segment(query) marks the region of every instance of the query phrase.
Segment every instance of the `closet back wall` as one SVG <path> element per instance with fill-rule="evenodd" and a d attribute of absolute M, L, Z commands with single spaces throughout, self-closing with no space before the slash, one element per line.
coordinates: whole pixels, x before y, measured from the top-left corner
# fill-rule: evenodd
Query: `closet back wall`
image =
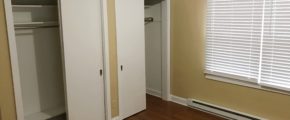
<path fill-rule="evenodd" d="M 9 51 L 8 40 L 5 15 L 4 6 L 4 0 L 0 0 L 0 115 L 0 120 L 16 120 L 16 113 L 13 88 L 12 76 Z"/>
<path fill-rule="evenodd" d="M 145 27 L 145 40 L 146 60 L 146 87 L 147 93 L 153 94 L 161 97 L 162 69 L 162 29 L 161 31 L 162 26 L 161 15 L 162 17 L 161 10 L 161 3 L 153 5 L 147 8 L 145 8 L 145 17 L 153 17 L 154 21 L 146 24 Z"/>

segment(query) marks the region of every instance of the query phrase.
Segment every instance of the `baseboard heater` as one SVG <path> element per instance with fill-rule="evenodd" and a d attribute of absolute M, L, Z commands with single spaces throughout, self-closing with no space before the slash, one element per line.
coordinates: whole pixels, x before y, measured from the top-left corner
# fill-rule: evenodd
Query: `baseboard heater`
<path fill-rule="evenodd" d="M 266 120 L 266 119 L 255 116 L 240 112 L 233 110 L 218 106 L 208 103 L 197 100 L 192 99 L 188 99 L 187 101 L 187 105 L 192 108 L 205 112 L 221 117 L 230 120 Z"/>

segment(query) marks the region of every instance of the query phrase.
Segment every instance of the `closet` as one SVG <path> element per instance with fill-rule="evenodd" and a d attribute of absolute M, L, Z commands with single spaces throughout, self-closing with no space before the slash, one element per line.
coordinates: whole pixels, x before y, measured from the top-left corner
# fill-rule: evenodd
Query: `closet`
<path fill-rule="evenodd" d="M 162 98 L 164 100 L 169 100 L 170 94 L 170 0 L 145 0 L 145 35 L 146 67 L 146 93 L 154 96 Z"/>
<path fill-rule="evenodd" d="M 153 2 L 153 0 L 150 1 L 150 0 L 146 3 L 147 0 L 145 2 L 145 42 L 146 72 L 146 92 L 149 94 L 159 97 L 161 97 L 162 85 L 162 57 L 162 11 L 161 13 L 162 8 L 161 1 Z"/>
<path fill-rule="evenodd" d="M 14 90 L 17 116 L 17 120 L 105 120 L 105 98 L 103 69 L 103 51 L 104 27 L 102 13 L 103 0 L 8 0 L 4 0 L 6 16 L 13 77 Z"/>
<path fill-rule="evenodd" d="M 21 89 L 24 117 L 25 115 L 25 120 L 33 120 L 48 119 L 65 113 L 64 84 L 62 69 L 60 38 L 58 16 L 57 0 L 12 0 L 12 8 L 14 21 L 15 37 L 17 50 Z"/>

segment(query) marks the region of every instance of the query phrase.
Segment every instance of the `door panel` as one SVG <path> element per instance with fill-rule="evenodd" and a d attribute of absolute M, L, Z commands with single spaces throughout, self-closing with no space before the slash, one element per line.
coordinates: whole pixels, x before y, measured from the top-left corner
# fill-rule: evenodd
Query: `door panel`
<path fill-rule="evenodd" d="M 145 46 L 144 23 L 144 0 L 116 0 L 116 17 L 117 39 L 118 61 L 119 69 L 118 73 L 119 87 L 119 103 L 120 115 L 121 119 L 128 117 L 137 113 L 145 109 L 146 108 L 145 87 Z"/>
<path fill-rule="evenodd" d="M 100 74 L 100 70 L 103 69 L 102 44 L 101 0 L 60 0 L 61 27 L 62 27 L 63 47 L 65 73 L 65 77 L 67 106 L 68 116 L 69 120 L 105 120 L 104 87 L 103 78 Z"/>

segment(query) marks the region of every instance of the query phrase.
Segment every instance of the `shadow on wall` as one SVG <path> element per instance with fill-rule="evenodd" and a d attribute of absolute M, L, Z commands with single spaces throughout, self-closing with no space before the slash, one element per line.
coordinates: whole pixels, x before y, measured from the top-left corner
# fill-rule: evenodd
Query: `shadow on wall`
<path fill-rule="evenodd" d="M 56 108 L 60 106 L 64 106 L 65 102 L 64 99 L 64 87 L 62 69 L 61 52 L 60 48 L 61 48 L 59 36 L 59 32 L 58 28 L 47 28 L 45 29 L 36 29 L 33 34 L 34 34 L 34 39 L 36 63 L 37 74 L 38 86 L 39 94 L 40 106 L 42 110 L 52 109 Z M 51 36 L 46 38 L 42 36 Z"/>

